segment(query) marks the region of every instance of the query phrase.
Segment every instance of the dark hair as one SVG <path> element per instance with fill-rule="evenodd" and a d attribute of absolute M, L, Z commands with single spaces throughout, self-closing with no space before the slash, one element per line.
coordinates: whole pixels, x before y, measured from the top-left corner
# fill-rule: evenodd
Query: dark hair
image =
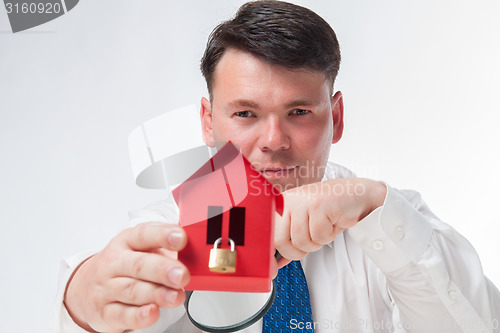
<path fill-rule="evenodd" d="M 212 92 L 215 68 L 227 48 L 235 48 L 249 53 L 271 64 L 275 64 L 291 69 L 305 68 L 321 71 L 333 84 L 337 75 L 340 63 L 340 54 L 339 45 L 335 33 L 328 23 L 318 15 L 309 9 L 290 3 L 272 0 L 249 2 L 241 6 L 233 19 L 221 23 L 214 29 L 209 37 L 201 63 L 201 71 L 206 80 L 209 93 L 212 99 Z"/>

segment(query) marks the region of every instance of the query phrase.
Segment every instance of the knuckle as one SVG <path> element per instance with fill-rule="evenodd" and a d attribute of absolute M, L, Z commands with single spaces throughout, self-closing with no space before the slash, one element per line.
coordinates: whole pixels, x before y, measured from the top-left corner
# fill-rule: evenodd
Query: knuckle
<path fill-rule="evenodd" d="M 311 239 L 314 243 L 322 245 L 326 244 L 333 240 L 334 230 L 333 232 L 333 227 L 329 230 L 312 230 L 311 235 Z"/>
<path fill-rule="evenodd" d="M 322 204 L 322 200 L 321 196 L 312 196 L 309 201 L 310 206 L 312 211 L 320 209 Z"/>
<path fill-rule="evenodd" d="M 126 299 L 131 300 L 132 300 L 136 299 L 137 295 L 137 282 L 133 280 L 129 280 L 125 285 L 122 292 Z"/>
<path fill-rule="evenodd" d="M 134 229 L 134 236 L 137 242 L 141 243 L 145 241 L 146 241 L 147 236 L 146 235 L 148 224 L 144 223 L 140 223 L 142 224 L 138 224 Z"/>
<path fill-rule="evenodd" d="M 109 267 L 109 263 L 110 264 L 117 260 L 117 255 L 115 251 L 109 247 L 99 253 L 99 258 L 102 262 L 104 267 Z"/>
<path fill-rule="evenodd" d="M 142 257 L 140 256 L 136 256 L 136 257 L 132 259 L 131 263 L 132 271 L 135 277 L 136 276 L 141 276 L 144 269 L 144 261 Z"/>
<path fill-rule="evenodd" d="M 162 287 L 158 288 L 156 288 L 156 290 L 152 293 L 153 295 L 153 300 L 154 300 L 156 304 L 163 305 L 168 305 L 167 298 L 166 300 L 166 295 L 167 289 Z M 167 306 L 162 306 L 165 307 Z"/>
<path fill-rule="evenodd" d="M 118 321 L 124 325 L 132 327 L 135 326 L 132 320 L 132 323 L 130 315 L 129 317 L 127 311 L 121 307 L 120 308 L 116 307 L 116 313 L 115 317 Z"/>
<path fill-rule="evenodd" d="M 100 296 L 98 295 L 100 294 L 91 294 L 89 298 L 90 303 L 92 306 L 99 314 L 101 318 L 104 318 L 104 308 L 102 305 L 102 301 Z"/>
<path fill-rule="evenodd" d="M 127 239 L 133 231 L 134 228 L 133 227 L 129 227 L 129 228 L 124 229 L 118 233 L 116 237 L 114 238 L 117 240 Z"/>
<path fill-rule="evenodd" d="M 123 261 L 123 254 L 117 249 L 112 247 L 108 247 L 102 251 L 98 254 L 99 258 L 98 267 L 99 269 L 96 270 L 96 274 L 100 275 L 101 277 L 105 277 L 110 275 L 114 275 L 115 273 L 119 271 Z"/>
<path fill-rule="evenodd" d="M 104 322 L 108 321 L 110 320 L 108 319 L 113 317 L 112 308 L 110 311 L 109 307 L 103 306 L 98 306 L 100 307 L 96 307 L 96 311 L 99 315 L 99 316 Z"/>

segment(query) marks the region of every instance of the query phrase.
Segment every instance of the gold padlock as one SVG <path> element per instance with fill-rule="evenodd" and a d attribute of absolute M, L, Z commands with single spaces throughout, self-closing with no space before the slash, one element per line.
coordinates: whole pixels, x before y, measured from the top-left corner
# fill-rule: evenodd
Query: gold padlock
<path fill-rule="evenodd" d="M 236 270 L 236 256 L 235 245 L 234 241 L 229 237 L 229 241 L 231 245 L 231 250 L 218 248 L 218 246 L 221 242 L 223 238 L 218 238 L 214 243 L 214 248 L 210 252 L 209 263 L 209 267 L 210 271 L 214 272 L 225 273 L 234 273 Z"/>

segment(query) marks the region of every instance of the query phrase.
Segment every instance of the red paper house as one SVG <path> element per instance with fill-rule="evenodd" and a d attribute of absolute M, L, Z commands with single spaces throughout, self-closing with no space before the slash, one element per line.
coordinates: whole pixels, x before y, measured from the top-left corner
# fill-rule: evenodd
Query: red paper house
<path fill-rule="evenodd" d="M 185 290 L 203 290 L 249 292 L 266 292 L 270 290 L 271 280 L 270 271 L 274 253 L 274 212 L 282 213 L 283 200 L 281 194 L 249 163 L 232 143 L 227 143 L 221 150 L 187 180 L 172 191 L 180 211 L 179 223 L 189 236 L 187 245 L 179 254 L 179 260 L 187 266 L 191 274 L 191 279 Z M 210 271 L 208 264 L 211 249 L 213 249 L 215 241 L 222 236 L 222 241 L 219 248 L 230 249 L 228 238 L 234 240 L 236 255 L 236 271 L 232 273 L 219 273 Z"/>

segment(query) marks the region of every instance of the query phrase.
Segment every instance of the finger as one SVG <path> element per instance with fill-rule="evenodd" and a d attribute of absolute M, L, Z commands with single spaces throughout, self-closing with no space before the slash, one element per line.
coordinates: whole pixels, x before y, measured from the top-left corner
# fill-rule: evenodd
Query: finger
<path fill-rule="evenodd" d="M 317 244 L 324 245 L 330 243 L 335 237 L 334 227 L 332 221 L 329 220 L 328 215 L 324 213 L 319 209 L 310 212 L 309 232 L 311 239 L 311 241 Z"/>
<path fill-rule="evenodd" d="M 334 223 L 333 228 L 334 237 L 346 230 L 345 228 L 339 227 L 336 223 L 335 225 Z"/>
<path fill-rule="evenodd" d="M 282 216 L 279 216 L 276 212 L 275 216 L 274 235 L 274 241 L 276 250 L 283 256 L 279 248 L 285 246 L 290 240 L 290 215 L 288 211 L 284 211 Z"/>
<path fill-rule="evenodd" d="M 280 253 L 284 257 L 288 259 L 297 260 L 302 258 L 307 254 L 299 249 L 296 249 L 292 243 L 290 236 L 290 212 L 286 210 L 281 218 L 276 213 L 275 234 L 275 247 Z"/>
<path fill-rule="evenodd" d="M 188 270 L 180 261 L 155 253 L 127 251 L 116 264 L 114 277 L 130 277 L 136 279 L 155 283 L 176 289 L 183 288 L 189 281 L 190 276 Z"/>
<path fill-rule="evenodd" d="M 118 277 L 110 280 L 111 287 L 109 288 L 111 293 L 110 298 L 121 303 L 138 306 L 153 303 L 164 308 L 171 308 L 181 305 L 184 301 L 185 296 L 183 289 L 174 289 L 165 287 L 157 284 L 125 277 Z"/>
<path fill-rule="evenodd" d="M 183 249 L 187 242 L 187 237 L 185 232 L 180 226 L 163 223 L 157 223 L 153 222 L 151 223 L 142 223 L 133 228 L 127 229 L 122 236 L 129 248 L 138 251 L 150 251 L 159 248 L 164 248 L 168 250 L 177 251 Z"/>
<path fill-rule="evenodd" d="M 271 275 L 272 279 L 276 278 L 277 274 L 278 274 L 278 270 L 279 268 L 277 260 L 273 258 L 272 260 L 271 267 Z"/>
<path fill-rule="evenodd" d="M 283 257 L 281 258 L 277 261 L 278 267 L 279 268 L 281 268 L 287 265 L 292 261 L 288 259 L 287 259 Z"/>
<path fill-rule="evenodd" d="M 290 226 L 291 241 L 294 247 L 297 249 L 307 253 L 316 251 L 322 246 L 313 242 L 310 235 L 309 226 L 311 222 L 307 209 L 300 207 L 295 209 L 291 215 L 291 228 Z"/>
<path fill-rule="evenodd" d="M 105 305 L 102 311 L 103 320 L 111 327 L 113 327 L 122 331 L 139 329 L 148 327 L 154 324 L 159 318 L 159 309 L 157 305 L 151 304 L 140 306 L 134 306 L 116 302 L 114 303 L 110 303 Z M 95 326 L 94 329 L 99 330 Z M 108 329 L 103 331 L 109 331 Z"/>

